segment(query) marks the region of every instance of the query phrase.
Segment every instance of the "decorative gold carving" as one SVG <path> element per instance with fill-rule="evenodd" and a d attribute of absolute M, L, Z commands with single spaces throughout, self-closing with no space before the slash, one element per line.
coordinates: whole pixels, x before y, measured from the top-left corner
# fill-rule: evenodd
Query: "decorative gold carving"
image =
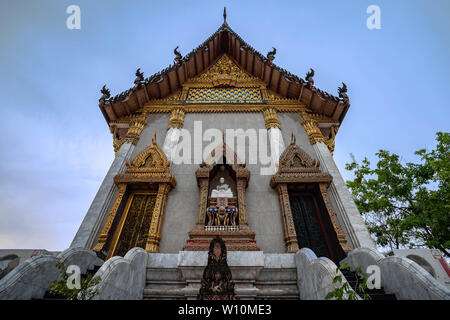
<path fill-rule="evenodd" d="M 129 125 L 130 125 L 126 136 L 125 140 L 134 144 L 136 144 L 139 139 L 141 133 L 147 123 L 146 121 L 147 113 L 143 113 L 131 119 Z"/>
<path fill-rule="evenodd" d="M 231 84 L 230 82 L 235 82 L 238 80 L 242 80 L 257 79 L 254 77 L 249 75 L 239 68 L 230 58 L 227 54 L 223 54 L 207 71 L 196 78 L 202 81 L 209 80 L 213 81 L 213 85 L 225 84 L 222 80 L 230 81 L 226 84 Z"/>
<path fill-rule="evenodd" d="M 122 145 L 125 141 L 125 139 L 120 139 L 118 135 L 118 129 L 116 125 L 110 127 L 110 130 L 113 136 L 113 146 L 115 154 L 117 155 L 117 153 Z"/>
<path fill-rule="evenodd" d="M 308 154 L 295 144 L 295 137 L 293 134 L 289 145 L 280 157 L 279 167 L 277 173 L 272 176 L 270 182 L 271 187 L 277 190 L 280 199 L 281 211 L 283 216 L 286 247 L 287 250 L 295 250 L 295 246 L 296 242 L 293 241 L 293 235 L 295 231 L 287 188 L 287 184 L 310 184 L 314 183 L 319 185 L 320 191 L 327 210 L 341 246 L 345 250 L 349 249 L 348 245 L 336 214 L 331 205 L 327 192 L 327 188 L 332 180 L 332 176 L 327 173 L 323 173 L 320 169 L 320 163 L 316 160 L 311 159 Z"/>
<path fill-rule="evenodd" d="M 323 183 L 319 184 L 320 191 L 333 226 L 338 238 L 338 240 L 343 250 L 347 252 L 352 250 L 348 244 L 336 213 L 333 208 L 327 191 L 327 184 Z"/>
<path fill-rule="evenodd" d="M 318 123 L 338 124 L 340 122 L 337 120 L 335 120 L 327 116 L 320 114 L 314 113 L 310 111 L 305 109 L 305 111 L 301 112 L 301 115 L 303 119 L 307 119 L 314 120 Z"/>
<path fill-rule="evenodd" d="M 156 197 L 156 193 L 152 192 L 133 192 L 129 197 L 127 204 L 122 215 L 118 230 L 115 234 L 110 255 L 110 256 L 115 255 L 124 256 L 130 248 L 138 247 L 145 248 L 148 235 L 148 227 L 150 224 L 152 217 L 152 213 L 155 203 Z"/>
<path fill-rule="evenodd" d="M 276 189 L 279 195 L 279 199 L 281 210 L 283 226 L 285 244 L 286 248 L 286 252 L 291 253 L 296 253 L 299 249 L 293 218 L 291 210 L 287 188 L 287 183 L 277 185 Z"/>
<path fill-rule="evenodd" d="M 277 115 L 277 111 L 275 108 L 268 106 L 264 111 L 265 125 L 267 130 L 274 127 L 281 128 L 279 120 Z"/>
<path fill-rule="evenodd" d="M 161 238 L 161 233 L 163 220 L 168 193 L 170 190 L 170 185 L 166 183 L 161 183 L 163 184 L 159 184 L 158 192 L 153 212 L 146 245 L 146 251 L 153 252 L 159 252 L 159 245 Z"/>
<path fill-rule="evenodd" d="M 314 144 L 318 142 L 323 142 L 324 140 L 323 136 L 318 126 L 317 120 L 307 119 L 301 122 L 301 123 L 305 129 L 311 144 Z"/>
<path fill-rule="evenodd" d="M 172 128 L 177 128 L 179 129 L 183 127 L 184 119 L 184 115 L 185 113 L 183 108 L 181 107 L 176 107 L 172 108 L 171 114 L 168 125 L 168 129 Z"/>
<path fill-rule="evenodd" d="M 328 139 L 323 140 L 329 149 L 332 156 L 334 151 L 335 145 L 335 137 L 339 128 L 338 126 L 331 126 L 330 129 L 330 138 Z"/>
<path fill-rule="evenodd" d="M 107 240 L 112 238 L 121 230 L 112 230 L 111 227 L 118 210 L 122 202 L 128 185 L 136 185 L 135 189 L 139 189 L 144 185 L 158 185 L 158 191 L 153 212 L 146 245 L 147 250 L 157 252 L 161 235 L 161 231 L 162 221 L 164 216 L 165 206 L 168 194 L 171 188 L 175 187 L 176 183 L 174 176 L 170 172 L 170 163 L 164 153 L 156 143 L 156 134 L 152 139 L 152 144 L 137 155 L 131 163 L 127 162 L 125 173 L 116 175 L 113 180 L 119 186 L 119 192 L 116 198 L 113 206 L 109 213 L 107 220 L 98 242 L 94 248 L 94 250 L 108 251 L 108 255 L 114 253 L 113 248 L 106 248 Z"/>
<path fill-rule="evenodd" d="M 118 185 L 118 193 L 115 200 L 113 205 L 108 214 L 108 216 L 105 224 L 98 240 L 97 244 L 94 246 L 93 250 L 100 251 L 102 251 L 106 242 L 110 230 L 113 222 L 123 198 L 126 190 L 127 185 L 123 183 L 119 184 Z"/>
<path fill-rule="evenodd" d="M 207 250 L 211 240 L 215 235 L 219 235 L 226 241 L 228 250 L 260 250 L 256 244 L 254 231 L 248 227 L 246 207 L 245 192 L 250 176 L 250 172 L 245 166 L 245 164 L 240 164 L 236 163 L 237 155 L 233 152 L 232 156 L 224 142 L 219 151 L 214 149 L 208 163 L 202 163 L 196 171 L 197 182 L 200 189 L 200 193 L 198 217 L 196 225 L 193 229 L 188 232 L 189 238 L 183 250 Z M 227 158 L 235 161 L 232 167 L 236 181 L 237 197 L 237 213 L 239 216 L 239 226 L 234 226 L 234 228 L 214 230 L 205 229 L 210 226 L 206 226 L 206 216 L 208 205 L 208 198 L 210 178 L 210 174 L 213 169 L 217 159 L 225 153 L 227 153 Z M 235 199 L 229 197 L 228 201 Z M 210 203 L 214 206 L 214 200 Z"/>

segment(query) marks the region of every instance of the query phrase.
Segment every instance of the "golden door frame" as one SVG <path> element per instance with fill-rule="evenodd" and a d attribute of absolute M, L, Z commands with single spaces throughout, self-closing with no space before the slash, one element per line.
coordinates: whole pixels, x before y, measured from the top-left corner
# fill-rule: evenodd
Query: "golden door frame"
<path fill-rule="evenodd" d="M 145 250 L 151 252 L 159 252 L 159 245 L 161 238 L 161 233 L 166 204 L 169 191 L 177 185 L 174 177 L 170 172 L 170 163 L 164 153 L 156 143 L 156 136 L 153 136 L 151 145 L 142 151 L 135 157 L 131 163 L 127 162 L 125 173 L 116 175 L 113 180 L 118 187 L 118 193 L 111 209 L 108 214 L 106 222 L 99 237 L 97 244 L 93 248 L 93 250 L 99 251 L 108 258 L 112 256 L 117 245 L 123 225 L 128 214 L 129 205 L 133 194 L 138 193 L 152 192 L 156 193 L 156 199 L 152 214 Z"/>
<path fill-rule="evenodd" d="M 299 249 L 290 203 L 288 189 L 288 185 L 313 184 L 318 185 L 323 202 L 337 236 L 338 241 L 343 250 L 347 252 L 351 250 L 348 244 L 336 213 L 333 208 L 327 191 L 328 187 L 332 180 L 332 176 L 327 173 L 323 173 L 320 169 L 320 165 L 319 161 L 311 159 L 308 154 L 295 144 L 295 138 L 292 134 L 291 143 L 281 155 L 278 170 L 271 178 L 270 183 L 271 187 L 277 191 L 279 198 L 285 242 L 286 252 L 291 253 L 296 253 Z"/>
<path fill-rule="evenodd" d="M 126 205 L 125 206 L 116 231 L 112 240 L 110 255 L 113 255 L 116 251 L 118 242 L 122 234 L 125 223 L 128 217 L 131 205 L 135 196 L 138 195 L 152 195 L 157 196 L 157 192 L 155 191 L 131 191 L 126 201 Z"/>

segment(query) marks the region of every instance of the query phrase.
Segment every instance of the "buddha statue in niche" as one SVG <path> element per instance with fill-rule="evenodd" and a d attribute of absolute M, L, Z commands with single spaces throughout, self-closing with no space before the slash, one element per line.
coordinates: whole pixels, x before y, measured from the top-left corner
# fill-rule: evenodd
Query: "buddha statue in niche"
<path fill-rule="evenodd" d="M 233 197 L 233 193 L 231 190 L 231 189 L 228 184 L 225 184 L 225 180 L 224 177 L 222 177 L 219 179 L 220 183 L 216 188 L 212 190 L 211 195 L 212 198 L 231 198 Z"/>

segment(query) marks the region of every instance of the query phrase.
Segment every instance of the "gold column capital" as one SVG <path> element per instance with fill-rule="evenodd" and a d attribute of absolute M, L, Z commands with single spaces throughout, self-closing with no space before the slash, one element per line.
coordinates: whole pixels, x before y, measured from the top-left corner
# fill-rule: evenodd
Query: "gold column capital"
<path fill-rule="evenodd" d="M 183 108 L 179 106 L 177 106 L 173 108 L 172 107 L 171 114 L 168 125 L 168 129 L 172 128 L 176 128 L 181 129 L 183 126 L 184 122 L 184 118 L 185 112 Z"/>
<path fill-rule="evenodd" d="M 129 123 L 129 128 L 127 133 L 125 139 L 126 142 L 130 142 L 134 144 L 136 144 L 139 139 L 140 135 L 144 128 L 147 123 L 146 121 L 147 115 L 147 113 L 143 113 L 141 114 L 136 116 L 131 119 Z"/>
<path fill-rule="evenodd" d="M 318 126 L 318 122 L 315 120 L 306 118 L 302 118 L 304 119 L 301 123 L 302 125 L 305 129 L 309 139 L 312 145 L 318 142 L 324 142 L 324 138 Z"/>
<path fill-rule="evenodd" d="M 266 128 L 268 130 L 271 128 L 276 127 L 281 129 L 280 123 L 277 114 L 277 109 L 273 107 L 268 106 L 264 111 L 264 116 Z"/>

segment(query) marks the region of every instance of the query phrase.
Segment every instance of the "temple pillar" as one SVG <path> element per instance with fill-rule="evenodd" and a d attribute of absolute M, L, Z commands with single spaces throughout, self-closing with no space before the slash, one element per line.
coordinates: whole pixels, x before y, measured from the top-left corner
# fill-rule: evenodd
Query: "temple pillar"
<path fill-rule="evenodd" d="M 183 127 L 184 117 L 184 110 L 180 107 L 174 107 L 171 112 L 171 116 L 169 120 L 168 127 L 166 135 L 162 149 L 169 161 L 172 161 L 172 155 L 177 151 L 176 148 L 178 144 L 179 139 L 181 135 L 181 128 Z"/>
<path fill-rule="evenodd" d="M 376 248 L 375 244 L 371 237 L 363 218 L 362 218 L 350 192 L 347 188 L 346 184 L 335 163 L 329 148 L 315 120 L 308 118 L 308 114 L 304 113 L 302 115 L 303 120 L 301 124 L 305 128 L 318 160 L 320 161 L 320 166 L 322 171 L 330 174 L 333 178 L 328 190 L 331 200 L 335 205 L 338 219 L 344 230 L 347 240 L 352 248 L 363 247 Z"/>
<path fill-rule="evenodd" d="M 116 175 L 125 172 L 125 163 L 130 161 L 133 151 L 141 133 L 146 123 L 146 114 L 142 114 L 130 119 L 129 128 L 126 135 L 123 139 L 119 140 L 113 134 L 115 153 L 115 157 L 101 185 L 78 230 L 70 246 L 71 247 L 80 247 L 91 248 L 95 244 L 103 225 L 104 225 L 109 211 L 119 191 L 113 180 Z"/>
<path fill-rule="evenodd" d="M 268 132 L 271 154 L 271 168 L 272 172 L 269 174 L 274 174 L 278 168 L 280 156 L 285 149 L 285 144 L 281 132 L 281 128 L 279 120 L 275 108 L 271 107 L 267 107 L 264 111 L 265 125 Z"/>

